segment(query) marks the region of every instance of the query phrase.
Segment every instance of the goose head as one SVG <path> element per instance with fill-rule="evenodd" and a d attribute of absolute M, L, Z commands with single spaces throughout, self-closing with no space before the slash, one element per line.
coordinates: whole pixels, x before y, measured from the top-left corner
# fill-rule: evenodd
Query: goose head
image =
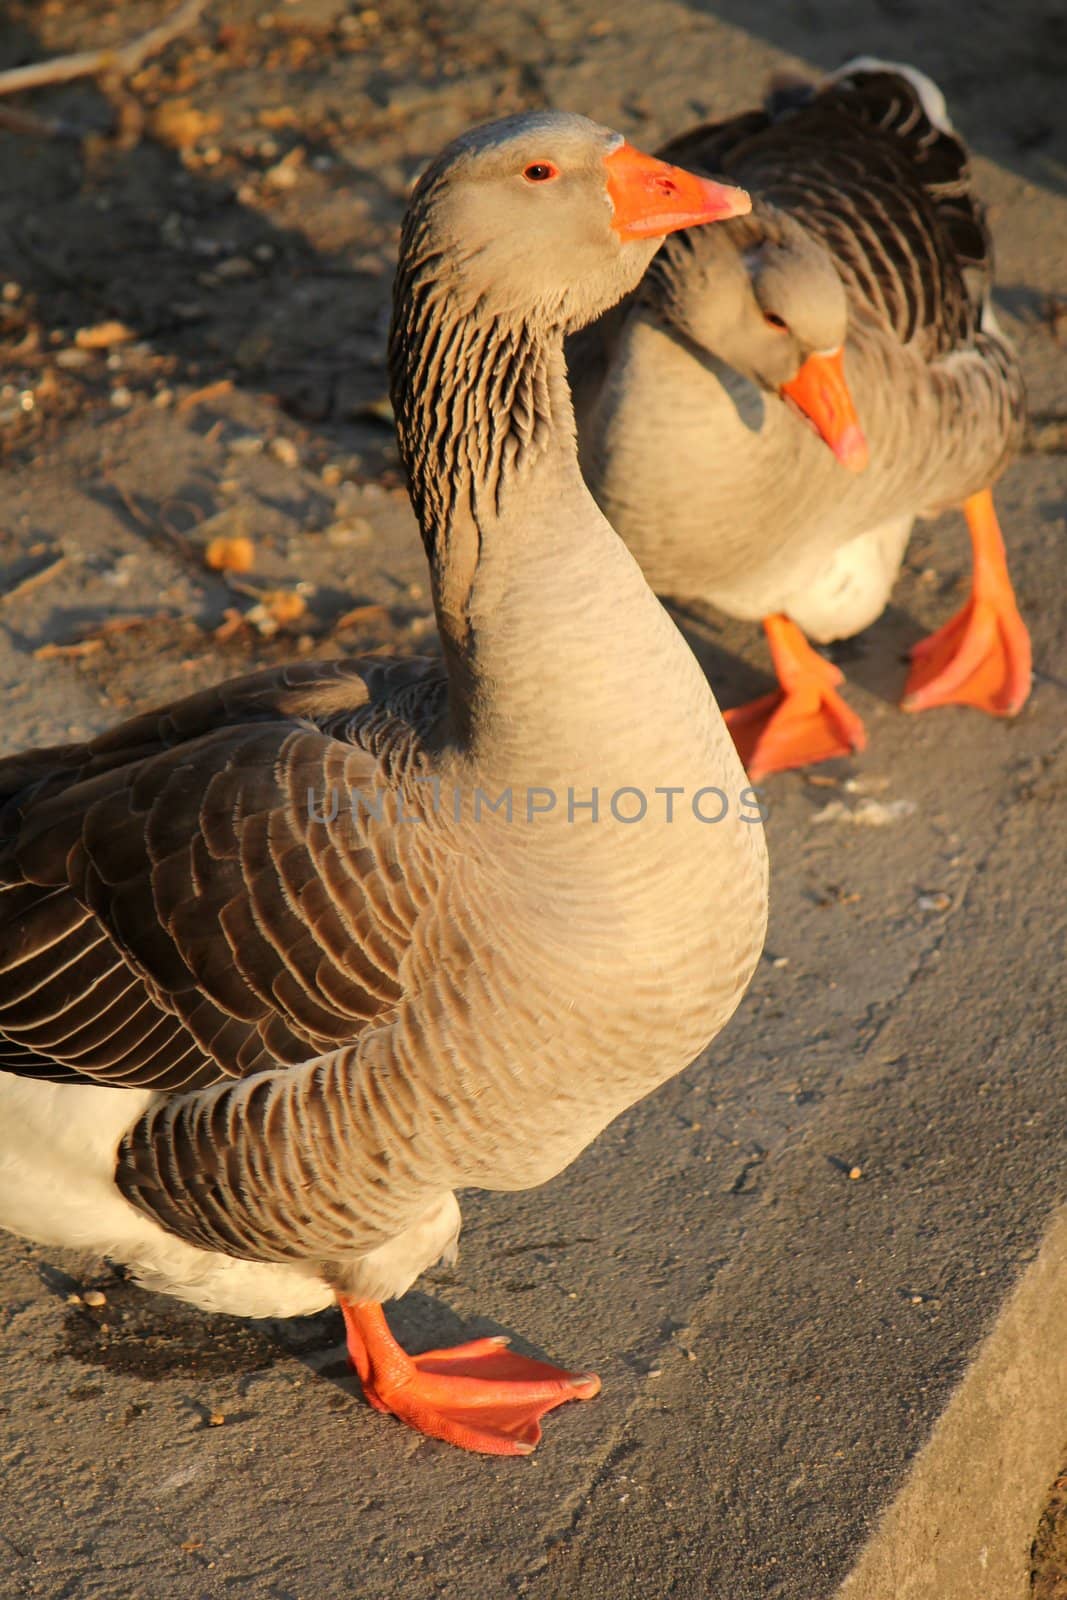
<path fill-rule="evenodd" d="M 517 115 L 466 133 L 446 148 L 427 170 L 414 190 L 402 240 L 396 299 L 411 292 L 413 282 L 430 277 L 454 315 L 569 331 L 593 319 L 636 286 L 664 237 L 674 230 L 744 214 L 751 204 L 744 191 L 683 170 L 638 152 L 617 134 L 578 115 L 545 111 Z"/>
<path fill-rule="evenodd" d="M 867 466 L 868 450 L 844 373 L 844 350 L 848 324 L 848 305 L 844 286 L 828 249 L 787 214 L 758 204 L 751 214 L 703 238 L 700 232 L 680 234 L 652 265 L 645 297 L 686 339 L 780 399 L 812 426 L 846 468 L 860 472 Z"/>

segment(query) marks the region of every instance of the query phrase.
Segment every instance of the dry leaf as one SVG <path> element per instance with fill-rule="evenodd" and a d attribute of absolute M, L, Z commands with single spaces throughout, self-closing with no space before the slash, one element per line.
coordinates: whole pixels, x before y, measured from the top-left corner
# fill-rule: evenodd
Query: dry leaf
<path fill-rule="evenodd" d="M 231 537 L 221 536 L 212 539 L 205 548 L 204 557 L 207 566 L 216 571 L 247 573 L 253 569 L 255 562 L 255 547 L 252 540 L 244 536 Z"/>
<path fill-rule="evenodd" d="M 102 640 L 98 638 L 91 638 L 67 644 L 49 643 L 34 649 L 34 659 L 47 660 L 84 657 L 95 653 L 102 649 Z"/>
<path fill-rule="evenodd" d="M 368 603 L 351 609 L 338 618 L 334 628 L 340 630 L 380 622 L 388 623 L 390 616 L 388 608 L 381 603 Z"/>
<path fill-rule="evenodd" d="M 186 99 L 175 99 L 163 103 L 154 110 L 149 120 L 149 129 L 152 135 L 162 143 L 180 150 L 188 149 L 201 138 L 219 131 L 222 126 L 222 117 L 216 113 L 206 113 L 194 107 Z"/>
<path fill-rule="evenodd" d="M 272 130 L 298 127 L 300 123 L 299 115 L 294 108 L 286 106 L 261 110 L 256 117 L 260 126 Z"/>
<path fill-rule="evenodd" d="M 91 350 L 106 349 L 118 344 L 129 342 L 136 337 L 135 332 L 119 320 L 109 320 L 98 324 L 81 328 L 75 333 L 75 345 L 82 350 Z"/>
<path fill-rule="evenodd" d="M 218 380 L 186 394 L 178 401 L 176 411 L 183 412 L 192 409 L 200 404 L 220 397 L 230 392 L 233 388 L 233 381 L 229 378 Z"/>
<path fill-rule="evenodd" d="M 307 609 L 307 602 L 300 594 L 290 590 L 274 590 L 263 593 L 260 602 L 249 611 L 247 618 L 263 633 L 269 634 L 289 625 L 303 617 Z"/>
<path fill-rule="evenodd" d="M 218 643 L 226 643 L 242 631 L 245 626 L 245 618 L 235 607 L 228 607 L 224 613 L 224 620 L 214 629 L 212 637 Z"/>

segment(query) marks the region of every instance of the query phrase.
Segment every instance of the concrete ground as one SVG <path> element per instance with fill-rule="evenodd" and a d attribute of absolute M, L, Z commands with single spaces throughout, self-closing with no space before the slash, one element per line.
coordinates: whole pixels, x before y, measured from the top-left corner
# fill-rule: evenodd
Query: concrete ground
<path fill-rule="evenodd" d="M 0 427 L 8 455 L 0 498 L 0 682 L 5 750 L 96 729 L 158 698 L 292 654 L 425 649 L 433 637 L 424 567 L 379 403 L 390 262 L 407 184 L 423 159 L 466 123 L 526 104 L 568 105 L 610 122 L 647 147 L 692 119 L 749 104 L 774 67 L 831 66 L 859 50 L 907 59 L 938 76 L 993 207 L 1004 320 L 1026 359 L 1033 422 L 1029 446 L 997 491 L 1021 606 L 1034 631 L 1036 691 L 1011 725 L 963 711 L 901 716 L 902 651 L 958 606 L 968 574 L 960 519 L 919 528 L 892 609 L 842 660 L 872 739 L 864 757 L 767 785 L 774 904 L 766 957 L 741 1011 L 709 1056 L 614 1125 L 569 1171 L 535 1194 L 466 1197 L 462 1259 L 394 1308 L 394 1327 L 414 1347 L 491 1329 L 603 1376 L 600 1399 L 556 1413 L 529 1461 L 478 1459 L 416 1437 L 366 1408 L 345 1372 L 338 1316 L 267 1326 L 210 1318 L 133 1288 L 96 1263 L 0 1239 L 2 1600 L 381 1600 L 663 1597 L 703 1600 L 887 1600 L 1022 1600 L 1032 1579 L 1038 1600 L 1067 1595 L 1063 1463 L 1067 1458 L 1067 1223 L 1053 1221 L 1063 1193 L 1067 780 L 1065 253 L 1064 22 L 1052 0 L 970 7 L 906 0 L 696 1 L 546 0 L 535 10 L 471 0 L 382 0 L 377 8 L 304 0 L 267 10 L 236 0 L 144 73 L 122 115 L 147 118 L 140 141 L 73 144 L 0 134 Z M 161 4 L 12 4 L 0 32 L 0 66 L 136 32 Z M 764 684 L 768 662 L 754 631 L 702 616 L 685 622 L 725 703 Z M 236 585 L 205 569 L 203 548 L 217 536 L 252 538 L 257 563 Z M 94 88 L 35 97 L 34 110 L 105 128 L 110 110 Z M 125 344 L 83 334 L 111 319 L 129 328 Z"/>

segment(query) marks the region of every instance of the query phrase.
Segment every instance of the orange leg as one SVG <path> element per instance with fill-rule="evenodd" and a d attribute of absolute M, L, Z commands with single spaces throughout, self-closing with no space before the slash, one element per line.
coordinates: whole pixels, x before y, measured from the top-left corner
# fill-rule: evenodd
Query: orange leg
<path fill-rule="evenodd" d="M 910 712 L 947 704 L 973 705 L 994 715 L 1011 716 L 1019 711 L 1029 695 L 1031 683 L 1031 647 L 1028 631 L 1019 614 L 1007 567 L 1004 545 L 990 490 L 986 489 L 968 499 L 963 506 L 971 537 L 973 556 L 972 595 L 957 615 L 914 648 L 902 708 Z"/>
<path fill-rule="evenodd" d="M 798 626 L 784 615 L 773 615 L 763 619 L 780 690 L 723 714 L 748 773 L 756 782 L 771 772 L 809 765 L 865 748 L 866 736 L 862 722 L 837 692 L 837 687 L 844 675 L 810 646 Z"/>
<path fill-rule="evenodd" d="M 508 1351 L 506 1337 L 491 1337 L 411 1357 L 392 1337 L 380 1303 L 354 1301 L 338 1296 L 346 1326 L 349 1357 L 369 1403 L 380 1411 L 393 1413 L 416 1430 L 469 1450 L 496 1455 L 529 1455 L 541 1437 L 540 1416 L 569 1400 L 593 1398 L 601 1384 L 595 1374 L 570 1372 Z"/>

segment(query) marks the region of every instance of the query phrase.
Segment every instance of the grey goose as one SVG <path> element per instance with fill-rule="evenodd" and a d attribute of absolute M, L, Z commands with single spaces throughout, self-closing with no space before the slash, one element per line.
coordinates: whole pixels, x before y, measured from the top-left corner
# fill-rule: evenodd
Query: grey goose
<path fill-rule="evenodd" d="M 339 1300 L 367 1400 L 429 1434 L 484 1453 L 528 1454 L 547 1409 L 597 1392 L 598 1379 L 513 1354 L 498 1338 L 410 1357 L 392 1337 L 381 1306 L 456 1245 L 459 1189 L 524 1190 L 556 1175 L 618 1114 L 692 1061 L 731 1017 L 764 941 L 768 878 L 762 829 L 738 802 L 747 781 L 704 675 L 580 477 L 563 336 L 634 287 L 667 231 L 744 211 L 746 195 L 644 156 L 585 118 L 548 112 L 517 117 L 462 136 L 433 163 L 416 187 L 403 229 L 389 358 L 400 443 L 429 564 L 444 661 L 347 660 L 267 671 L 161 707 L 86 743 L 30 751 L 0 760 L 0 1225 L 47 1244 L 92 1248 L 128 1265 L 140 1282 L 208 1309 L 253 1316 L 308 1314 Z M 731 799 L 721 817 L 709 792 Z"/>
<path fill-rule="evenodd" d="M 747 187 L 752 211 L 716 229 L 678 233 L 656 257 L 639 288 L 571 343 L 582 465 L 599 502 L 661 595 L 708 602 L 732 617 L 764 621 L 780 690 L 726 716 L 753 778 L 863 747 L 865 729 L 838 690 L 842 673 L 808 645 L 853 636 L 881 614 L 900 567 L 915 517 L 963 506 L 973 546 L 973 590 L 962 611 L 915 650 L 902 704 L 911 711 L 957 702 L 1012 716 L 1028 697 L 1031 675 L 1030 642 L 1016 605 L 990 489 L 1019 443 L 1023 421 L 1022 371 L 992 312 L 992 247 L 982 205 L 973 192 L 966 149 L 952 129 L 937 85 L 912 68 L 867 59 L 851 62 L 818 85 L 790 83 L 774 90 L 764 108 L 681 135 L 662 154 Z"/>

